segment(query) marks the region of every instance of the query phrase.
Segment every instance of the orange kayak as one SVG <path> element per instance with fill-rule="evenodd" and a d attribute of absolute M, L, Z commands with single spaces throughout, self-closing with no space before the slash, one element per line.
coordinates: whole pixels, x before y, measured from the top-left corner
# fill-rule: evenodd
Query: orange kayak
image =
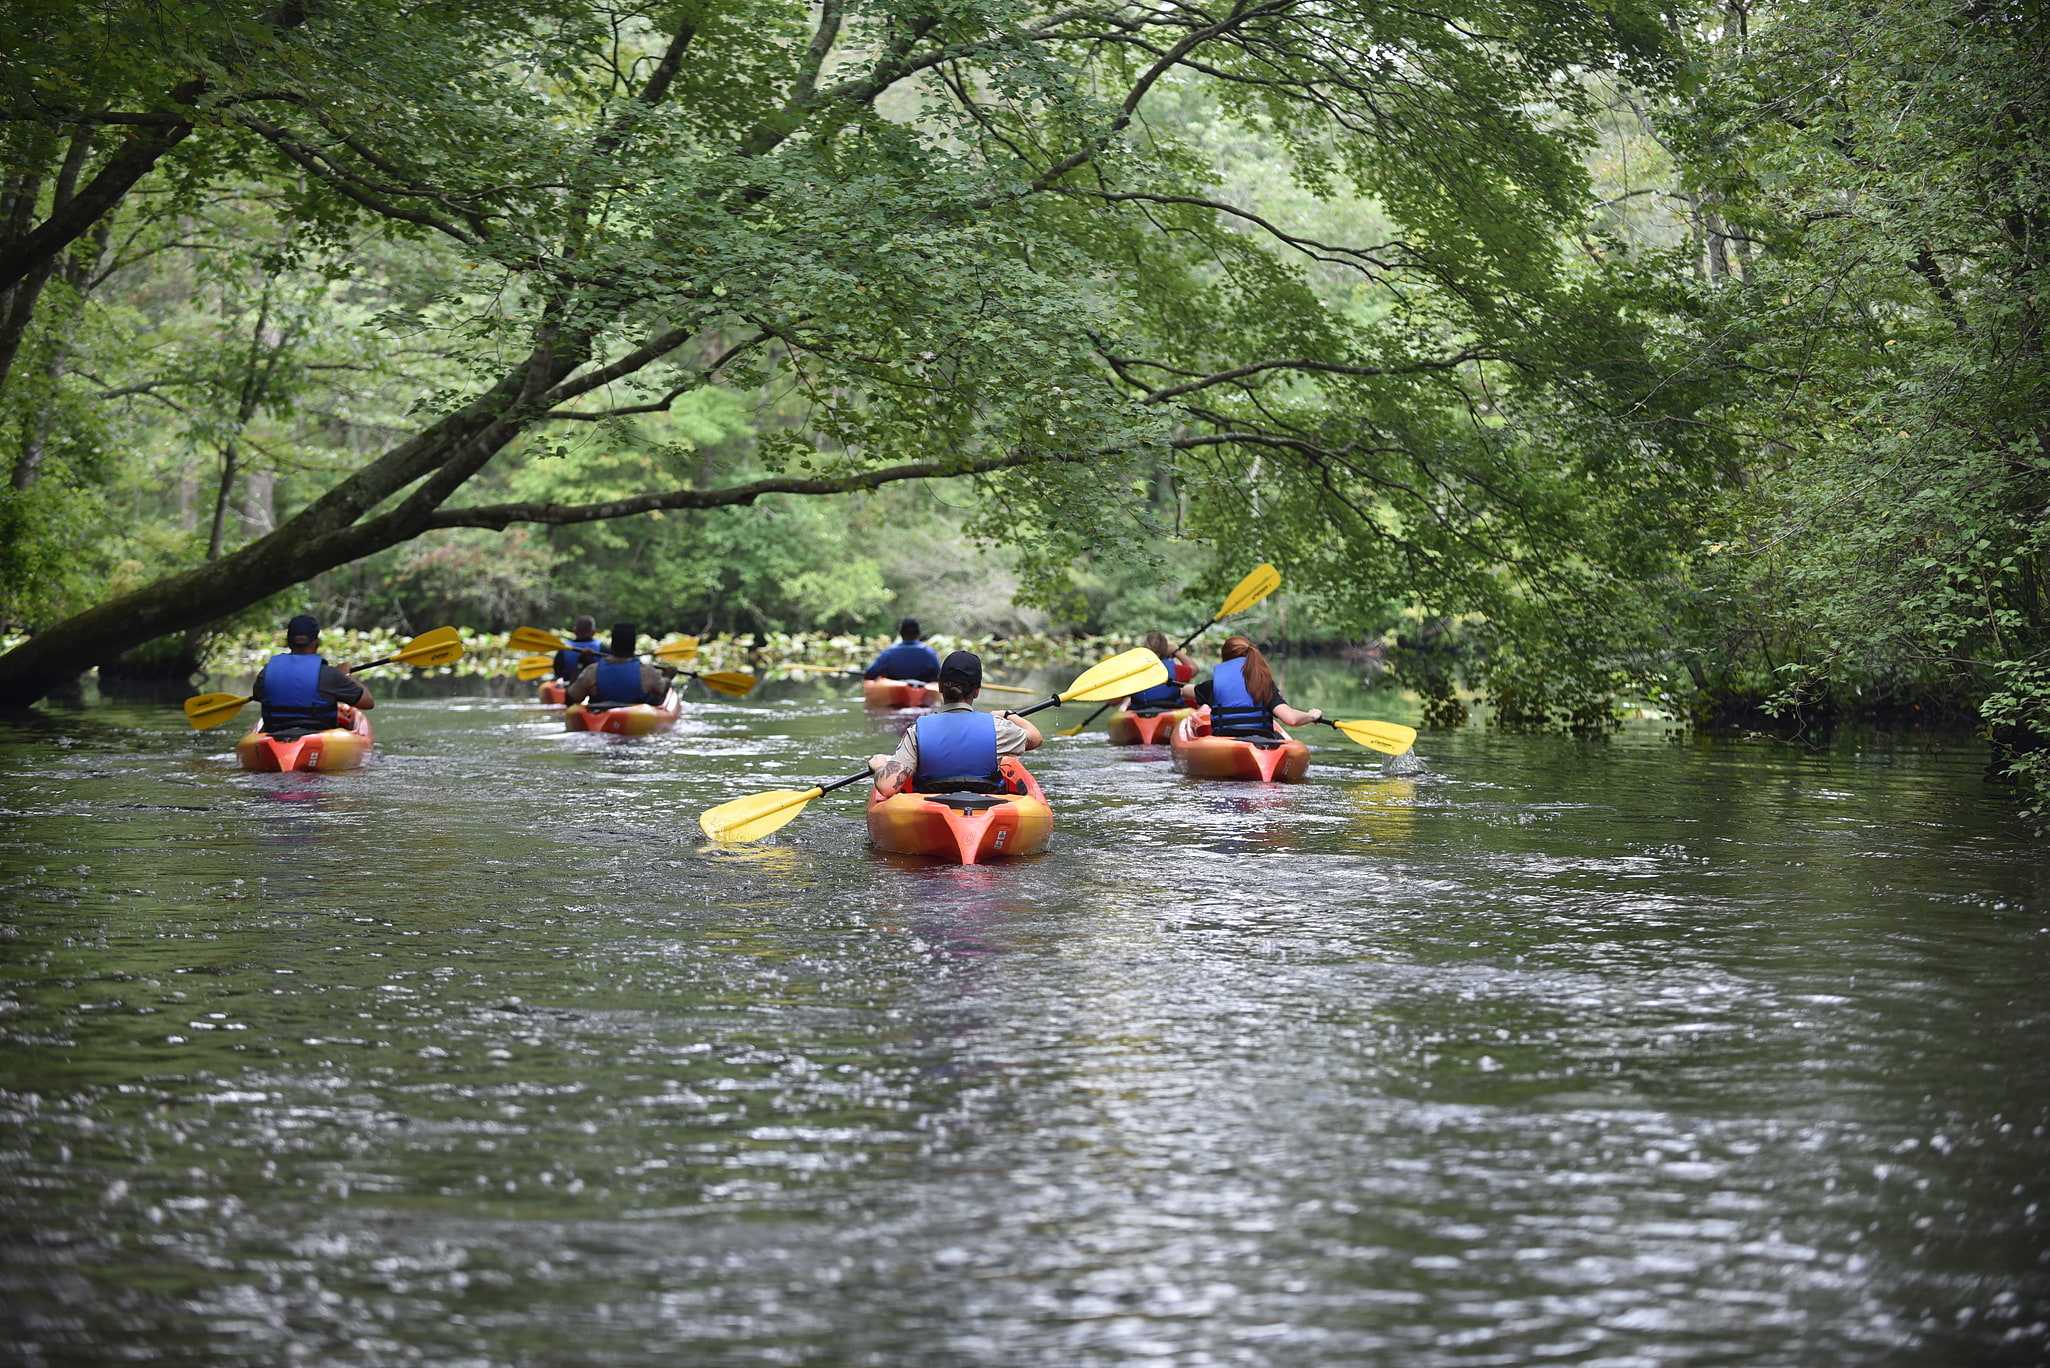
<path fill-rule="evenodd" d="M 641 737 L 672 728 L 680 715 L 681 700 L 678 692 L 672 688 L 660 706 L 645 704 L 624 705 L 595 710 L 580 704 L 570 705 L 565 712 L 565 730 L 576 732 L 599 732 L 629 737 Z"/>
<path fill-rule="evenodd" d="M 1114 745 L 1156 745 L 1166 743 L 1173 728 L 1183 719 L 1191 715 L 1192 709 L 1181 708 L 1158 712 L 1137 713 L 1121 709 L 1111 713 L 1108 724 L 1108 741 Z"/>
<path fill-rule="evenodd" d="M 538 700 L 541 704 L 558 706 L 566 703 L 566 684 L 557 680 L 549 680 L 539 687 Z"/>
<path fill-rule="evenodd" d="M 367 714 L 347 705 L 339 705 L 337 710 L 342 726 L 309 734 L 292 741 L 280 741 L 257 729 L 241 737 L 236 746 L 238 760 L 246 771 L 272 773 L 295 772 L 334 772 L 362 766 L 375 741 Z"/>
<path fill-rule="evenodd" d="M 1054 817 L 1035 779 L 1015 757 L 1004 757 L 999 765 L 1008 787 L 1017 791 L 994 794 L 928 794 L 905 792 L 881 799 L 871 790 L 867 812 L 868 834 L 873 845 L 887 852 L 930 856 L 970 866 L 996 857 L 1039 853 L 1049 846 Z"/>
<path fill-rule="evenodd" d="M 1209 711 L 1206 706 L 1185 717 L 1174 727 L 1170 740 L 1174 768 L 1190 776 L 1260 782 L 1303 782 L 1310 760 L 1309 748 L 1275 724 L 1279 739 L 1219 737 L 1210 734 Z"/>
<path fill-rule="evenodd" d="M 932 706 L 939 699 L 936 685 L 915 682 L 886 679 L 864 679 L 863 684 L 863 695 L 866 706 L 882 708 L 920 708 Z"/>

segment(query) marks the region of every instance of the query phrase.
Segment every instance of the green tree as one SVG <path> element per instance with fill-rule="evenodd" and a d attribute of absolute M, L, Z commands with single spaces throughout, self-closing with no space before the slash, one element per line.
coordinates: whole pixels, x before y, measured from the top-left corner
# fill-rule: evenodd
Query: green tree
<path fill-rule="evenodd" d="M 1877 697 L 1942 698 L 1982 711 L 2018 774 L 2041 775 L 2050 731 L 2050 450 L 2046 450 L 2045 304 L 2050 298 L 2050 104 L 2041 97 L 2050 30 L 2040 7 L 1913 0 L 1876 10 L 1836 3 L 1731 9 L 1714 43 L 1711 79 L 1676 127 L 1702 197 L 1718 214 L 1698 324 L 1681 335 L 1670 372 L 1678 379 L 1717 377 L 1724 397 L 1703 414 L 1741 446 L 1744 464 L 1720 500 L 1689 582 L 1694 604 L 1693 668 L 1711 699 L 1775 695 L 1782 706 Z"/>
<path fill-rule="evenodd" d="M 1220 8 L 1039 9 L 1008 0 L 643 7 L 569 3 L 529 12 L 437 10 L 396 44 L 388 7 L 339 1 L 273 16 L 259 51 L 280 54 L 262 89 L 226 86 L 230 64 L 212 60 L 194 104 L 245 168 L 291 166 L 277 210 L 346 264 L 346 224 L 361 219 L 434 243 L 464 279 L 410 317 L 456 342 L 464 380 L 430 396 L 413 431 L 348 472 L 264 537 L 54 623 L 0 660 L 0 701 L 22 703 L 119 645 L 198 626 L 320 572 L 437 530 L 585 523 L 965 474 L 980 479 L 983 532 L 1020 542 L 1029 591 L 1057 595 L 1065 562 L 1153 526 L 1129 476 L 1178 451 L 1202 529 L 1244 542 L 1303 540 L 1275 557 L 1336 593 L 1361 577 L 1468 595 L 1506 579 L 1583 594 L 1599 573 L 1560 570 L 1544 541 L 1586 532 L 1571 492 L 1628 449 L 1605 428 L 1624 401 L 1644 402 L 1624 307 L 1562 268 L 1557 242 L 1583 218 L 1590 71 L 1657 80 L 1667 39 L 1655 12 L 1630 0 L 1473 0 L 1431 12 L 1287 0 L 1239 0 Z M 651 487 L 612 498 L 477 498 L 506 484 L 504 461 L 561 445 L 563 431 L 661 412 L 710 385 L 795 413 L 789 426 L 760 425 L 748 458 L 760 475 Z M 1210 164 L 1171 115 L 1193 107 L 1271 144 L 1279 173 L 1320 198 L 1343 191 L 1378 205 L 1401 233 L 1381 243 L 1325 243 L 1223 197 Z M 61 107 L 83 124 L 99 99 L 55 98 L 33 67 L 9 75 L 19 108 Z M 1349 312 L 1321 304 L 1311 268 L 1356 277 L 1369 302 Z M 197 59 L 189 44 L 149 56 L 164 72 Z M 1616 508 L 1660 494 L 1611 479 Z M 1588 547 L 1588 560 L 1634 549 L 1620 536 Z M 46 15 L 34 50 L 63 46 Z M 115 18 L 147 39 L 141 10 Z M 1599 455 L 1564 452 L 1593 432 Z M 1314 491 L 1293 508 L 1271 491 Z"/>

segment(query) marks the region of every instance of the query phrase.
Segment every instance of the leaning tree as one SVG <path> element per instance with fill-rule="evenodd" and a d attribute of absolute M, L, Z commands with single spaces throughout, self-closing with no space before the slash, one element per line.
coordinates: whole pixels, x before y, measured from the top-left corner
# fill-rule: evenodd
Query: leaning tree
<path fill-rule="evenodd" d="M 1597 533 L 1603 518 L 1662 507 L 1662 483 L 1614 476 L 1656 440 L 1657 389 L 1639 362 L 1628 308 L 1570 251 L 1587 200 L 1578 144 L 1597 79 L 1659 80 L 1667 31 L 1638 0 L 1462 0 L 1429 8 L 1314 0 L 1037 5 L 1016 0 L 748 0 L 722 7 L 594 1 L 400 7 L 383 0 L 289 0 L 274 9 L 206 19 L 137 3 L 41 14 L 0 89 L 10 136 L 58 169 L 14 178 L 0 287 L 20 290 L 143 176 L 173 177 L 191 195 L 226 173 L 269 176 L 312 234 L 366 218 L 441 246 L 474 281 L 439 315 L 464 335 L 472 383 L 421 400 L 419 425 L 250 544 L 51 624 L 0 659 L 0 703 L 20 705 L 125 649 L 216 620 L 325 570 L 437 530 L 572 523 L 962 475 L 982 482 L 992 531 L 1019 538 L 1040 563 L 1113 539 L 1129 516 L 1130 470 L 1177 461 L 1202 531 L 1289 560 L 1312 582 L 1441 600 L 1584 592 L 1589 562 L 1630 549 Z M 759 477 L 664 488 L 592 503 L 478 502 L 474 481 L 513 446 L 663 411 L 698 386 L 769 386 L 803 400 L 803 425 L 758 442 Z M 1379 242 L 1323 241 L 1230 192 L 1190 133 L 1190 109 L 1270 145 L 1278 179 L 1367 198 L 1399 229 Z M 1337 270 L 1357 279 L 1359 307 L 1329 308 L 1310 276 Z"/>

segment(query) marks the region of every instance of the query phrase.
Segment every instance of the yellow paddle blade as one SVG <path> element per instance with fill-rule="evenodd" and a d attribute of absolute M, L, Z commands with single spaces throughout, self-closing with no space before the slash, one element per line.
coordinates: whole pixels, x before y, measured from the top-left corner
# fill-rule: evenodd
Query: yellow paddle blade
<path fill-rule="evenodd" d="M 1095 702 L 1120 698 L 1165 682 L 1167 676 L 1166 667 L 1154 652 L 1142 645 L 1095 664 L 1077 677 L 1069 689 L 1057 695 L 1064 702 L 1080 701 Z"/>
<path fill-rule="evenodd" d="M 699 639 L 693 636 L 674 639 L 657 647 L 652 654 L 657 658 L 664 660 L 683 660 L 693 658 L 697 653 L 699 646 Z"/>
<path fill-rule="evenodd" d="M 1252 571 L 1236 586 L 1212 620 L 1219 621 L 1244 611 L 1259 603 L 1280 587 L 1282 576 L 1272 564 L 1263 563 Z"/>
<path fill-rule="evenodd" d="M 996 685 L 986 683 L 980 686 L 983 691 L 1030 695 L 1036 691 L 1023 688 Z"/>
<path fill-rule="evenodd" d="M 451 626 L 445 626 L 414 636 L 407 644 L 406 649 L 411 649 L 432 642 L 460 641 L 460 635 L 457 629 Z"/>
<path fill-rule="evenodd" d="M 1352 721 L 1335 721 L 1331 724 L 1351 740 L 1367 748 L 1392 755 L 1402 754 L 1410 750 L 1417 736 L 1416 730 L 1407 726 L 1367 720 Z"/>
<path fill-rule="evenodd" d="M 389 657 L 392 662 L 419 668 L 428 668 L 449 664 L 464 657 L 465 648 L 459 639 L 428 641 L 417 639 Z"/>
<path fill-rule="evenodd" d="M 517 677 L 524 681 L 531 681 L 552 675 L 554 668 L 554 657 L 543 655 L 529 655 L 521 658 L 518 664 Z"/>
<path fill-rule="evenodd" d="M 780 663 L 773 668 L 788 670 L 820 672 L 838 674 L 859 673 L 859 667 L 843 666 L 828 666 L 800 663 Z"/>
<path fill-rule="evenodd" d="M 1053 733 L 1053 735 L 1064 737 L 1073 737 L 1079 735 L 1089 723 L 1089 718 L 1084 721 L 1070 728 Z"/>
<path fill-rule="evenodd" d="M 194 697 L 184 702 L 184 713 L 195 730 L 205 730 L 221 725 L 235 716 L 243 706 L 252 701 L 251 697 L 220 693 L 213 693 Z"/>
<path fill-rule="evenodd" d="M 528 627 L 521 627 L 514 630 L 508 638 L 508 648 L 523 651 L 558 651 L 566 648 L 567 644 L 563 639 L 551 633 Z"/>
<path fill-rule="evenodd" d="M 803 790 L 779 790 L 755 794 L 723 803 L 701 814 L 699 822 L 702 831 L 713 840 L 742 843 L 759 840 L 779 829 L 800 814 L 808 803 L 823 794 L 823 789 L 817 786 Z"/>
<path fill-rule="evenodd" d="M 758 681 L 755 676 L 734 672 L 720 672 L 701 674 L 691 673 L 709 688 L 721 693 L 742 698 L 755 687 Z"/>

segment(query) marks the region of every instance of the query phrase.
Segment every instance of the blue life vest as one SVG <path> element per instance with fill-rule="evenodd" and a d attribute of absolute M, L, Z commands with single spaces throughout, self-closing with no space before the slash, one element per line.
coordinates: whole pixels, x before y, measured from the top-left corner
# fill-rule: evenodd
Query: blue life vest
<path fill-rule="evenodd" d="M 1162 657 L 1162 663 L 1167 667 L 1167 681 L 1131 696 L 1128 707 L 1132 711 L 1159 711 L 1182 706 L 1181 686 L 1176 682 L 1177 663 L 1172 657 Z"/>
<path fill-rule="evenodd" d="M 1243 657 L 1220 663 L 1212 673 L 1211 727 L 1215 735 L 1272 735 L 1273 710 L 1271 704 L 1263 705 L 1256 701 L 1247 689 L 1243 678 L 1245 662 Z"/>
<path fill-rule="evenodd" d="M 864 672 L 864 678 L 885 677 L 910 681 L 929 682 L 937 679 L 941 663 L 934 649 L 919 642 L 899 642 L 881 652 Z"/>
<path fill-rule="evenodd" d="M 915 787 L 922 792 L 989 791 L 1001 783 L 995 716 L 970 710 L 933 713 L 915 722 L 918 757 Z"/>
<path fill-rule="evenodd" d="M 320 655 L 283 653 L 273 657 L 264 669 L 263 731 L 272 735 L 304 733 L 334 728 L 339 725 L 337 702 L 320 698 L 318 687 L 324 660 Z"/>
<path fill-rule="evenodd" d="M 556 678 L 565 681 L 573 680 L 584 667 L 583 655 L 588 654 L 601 654 L 605 648 L 603 643 L 593 640 L 574 640 L 555 654 L 554 669 Z"/>
<path fill-rule="evenodd" d="M 654 703 L 662 700 L 647 697 L 642 688 L 639 661 L 614 662 L 602 659 L 596 666 L 595 686 L 589 701 L 596 704 L 619 704 Z"/>

